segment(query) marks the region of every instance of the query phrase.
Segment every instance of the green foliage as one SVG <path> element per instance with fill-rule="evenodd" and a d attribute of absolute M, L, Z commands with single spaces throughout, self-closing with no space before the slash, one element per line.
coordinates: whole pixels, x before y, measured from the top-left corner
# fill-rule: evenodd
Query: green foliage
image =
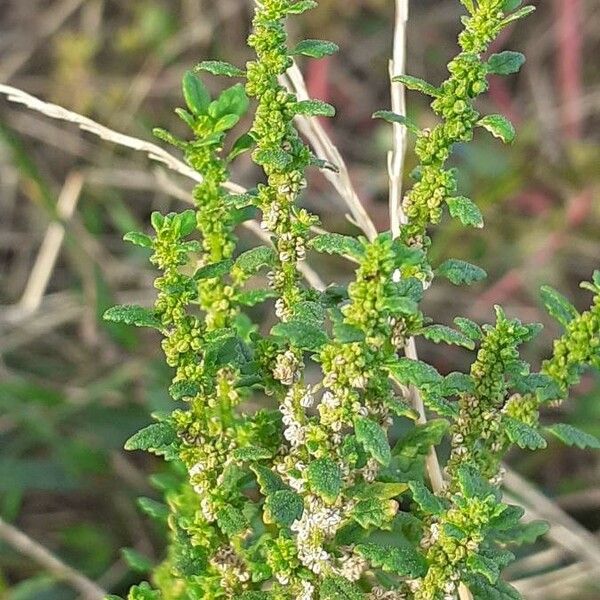
<path fill-rule="evenodd" d="M 393 81 L 429 96 L 438 125 L 422 130 L 406 117 L 384 109 L 373 116 L 404 126 L 416 136 L 415 182 L 402 199 L 403 223 L 396 238 L 389 231 L 366 237 L 325 232 L 313 235 L 319 220 L 302 205 L 309 167 L 336 168 L 313 155 L 294 128 L 294 116 L 333 117 L 336 109 L 323 101 L 299 98 L 279 83 L 296 55 L 319 58 L 338 51 L 334 43 L 311 39 L 289 44 L 285 19 L 317 6 L 312 0 L 264 0 L 257 2 L 248 45 L 254 54 L 243 70 L 223 61 L 203 61 L 196 70 L 244 80 L 212 98 L 199 76 L 189 71 L 183 78 L 184 109 L 176 111 L 191 132 L 191 142 L 159 129 L 158 136 L 182 150 L 188 164 L 202 176 L 194 192 L 195 209 L 150 217 L 154 235 L 130 232 L 125 240 L 153 251 L 150 259 L 160 272 L 154 284 L 158 292 L 154 308 L 114 307 L 105 313 L 108 320 L 160 329 L 166 362 L 175 371 L 169 393 L 176 404 L 173 412 L 130 437 L 125 448 L 162 454 L 178 468 L 182 478 L 163 486 L 166 503 L 142 497 L 139 507 L 169 531 L 169 549 L 163 562 L 155 567 L 137 554 L 125 551 L 132 568 L 151 573 L 157 592 L 146 583 L 131 589 L 130 599 L 185 597 L 255 600 L 356 600 L 387 593 L 412 600 L 455 597 L 462 581 L 477 598 L 500 600 L 519 598 L 501 579 L 502 569 L 515 558 L 504 546 L 531 542 L 546 532 L 544 523 L 520 524 L 523 510 L 500 502 L 501 460 L 511 445 L 537 450 L 546 446 L 541 430 L 579 448 L 600 446 L 597 439 L 568 425 L 542 426 L 539 413 L 541 403 L 564 398 L 584 367 L 600 361 L 600 273 L 586 286 L 595 294 L 593 307 L 581 315 L 551 287 L 542 289 L 544 303 L 566 330 L 539 373 L 532 373 L 518 349 L 537 334 L 539 325 L 524 325 L 496 306 L 496 324 L 480 326 L 466 318 L 455 318 L 456 329 L 433 323 L 420 304 L 437 276 L 457 285 L 470 285 L 486 278 L 482 268 L 454 258 L 432 268 L 430 228 L 441 221 L 444 209 L 464 226 L 483 228 L 479 206 L 459 193 L 457 169 L 448 167 L 454 145 L 470 143 L 478 126 L 510 144 L 516 133 L 503 115 L 480 116 L 474 100 L 488 89 L 488 76 L 515 74 L 525 62 L 522 54 L 506 51 L 483 58 L 503 28 L 531 11 L 513 0 L 461 1 L 466 10 L 457 55 L 449 62 L 447 79 L 437 86 L 404 74 Z M 310 251 L 349 258 L 357 268 L 348 286 L 307 287 L 301 276 L 301 264 Z M 412 358 L 416 336 L 477 352 L 469 372 L 442 376 L 433 365 Z M 245 151 L 263 172 L 255 189 L 239 194 L 226 191 L 231 162 Z M 235 228 L 258 215 L 268 243 L 239 253 Z M 275 302 L 268 333 L 253 322 L 250 308 L 272 298 Z M 442 489 L 432 450 L 444 443 L 446 487 Z M 251 106 L 255 107 L 250 130 L 228 137 Z M 422 405 L 446 418 L 429 420 Z M 255 281 L 264 268 L 268 284 Z M 399 438 L 390 449 L 391 435 Z"/>

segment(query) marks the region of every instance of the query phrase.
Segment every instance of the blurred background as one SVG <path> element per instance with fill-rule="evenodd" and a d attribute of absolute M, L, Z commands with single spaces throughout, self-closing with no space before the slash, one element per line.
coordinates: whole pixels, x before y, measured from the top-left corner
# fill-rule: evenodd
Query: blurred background
<path fill-rule="evenodd" d="M 158 460 L 122 451 L 124 440 L 149 421 L 149 412 L 170 409 L 166 390 L 170 376 L 154 334 L 102 322 L 100 315 L 113 303 L 152 304 L 154 274 L 144 251 L 121 242 L 125 231 L 147 229 L 150 211 L 182 209 L 193 183 L 150 162 L 144 154 L 121 148 L 7 101 L 0 94 L 0 518 L 0 597 L 4 600 L 69 600 L 83 596 L 15 546 L 14 527 L 105 589 L 118 594 L 143 577 L 148 563 L 160 559 L 164 548 L 163 531 L 137 509 L 137 496 L 160 498 L 147 476 L 165 468 Z M 480 104 L 481 111 L 507 113 L 519 131 L 516 143 L 508 149 L 489 136 L 478 134 L 473 144 L 457 149 L 454 160 L 461 170 L 461 192 L 479 203 L 486 222 L 484 233 L 447 222 L 434 233 L 433 261 L 454 257 L 473 261 L 489 271 L 487 282 L 465 289 L 436 282 L 426 299 L 425 313 L 446 324 L 459 314 L 483 322 L 492 318 L 494 302 L 502 304 L 511 316 L 545 323 L 545 331 L 525 352 L 537 368 L 559 331 L 542 310 L 537 291 L 542 284 L 553 284 L 583 310 L 590 296 L 577 286 L 600 266 L 600 4 L 595 0 L 537 0 L 538 13 L 508 30 L 493 48 L 524 51 L 528 61 L 520 75 L 493 79 L 490 93 Z M 154 125 L 184 133 L 172 109 L 182 105 L 180 83 L 183 73 L 202 59 L 221 58 L 242 66 L 249 56 L 244 46 L 252 6 L 243 0 L 0 0 L 0 81 L 83 114 L 118 131 L 150 141 Z M 311 95 L 337 105 L 339 114 L 324 125 L 348 162 L 351 178 L 379 229 L 388 229 L 386 153 L 391 144 L 391 127 L 370 118 L 375 109 L 389 108 L 388 68 L 394 8 L 391 0 L 321 0 L 320 8 L 291 23 L 292 37 L 330 39 L 342 47 L 339 56 L 301 64 Z M 527 549 L 510 574 L 527 598 L 600 599 L 600 456 L 552 444 L 542 453 L 513 452 L 508 462 L 526 481 L 520 489 L 535 513 L 555 523 L 555 536 Z M 420 0 L 412 2 L 408 33 L 408 72 L 437 84 L 445 77 L 445 64 L 455 52 L 461 7 L 458 0 Z M 548 422 L 560 419 L 600 435 L 600 379 L 589 373 L 569 402 L 543 418 Z M 304 202 L 331 231 L 354 232 L 342 202 L 322 175 L 314 171 Z M 424 343 L 419 352 L 443 372 L 468 368 L 469 354 Z M 326 281 L 344 282 L 352 275 L 348 264 L 321 258 L 316 268 Z M 424 98 L 410 93 L 409 114 L 423 126 L 434 122 Z M 252 187 L 257 174 L 246 158 L 238 162 L 233 180 Z M 242 248 L 257 244 L 249 232 L 240 232 Z M 206 82 L 215 92 L 223 82 L 208 75 Z M 416 161 L 409 148 L 407 173 Z"/>

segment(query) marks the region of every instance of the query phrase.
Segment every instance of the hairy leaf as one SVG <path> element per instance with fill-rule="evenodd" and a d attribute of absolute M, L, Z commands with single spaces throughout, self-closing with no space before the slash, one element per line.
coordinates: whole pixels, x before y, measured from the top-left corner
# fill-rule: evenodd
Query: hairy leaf
<path fill-rule="evenodd" d="M 359 416 L 355 418 L 354 424 L 356 436 L 358 440 L 364 447 L 367 452 L 381 464 L 385 466 L 389 464 L 391 459 L 391 453 L 387 435 L 381 426 L 377 423 L 368 418 Z"/>
<path fill-rule="evenodd" d="M 470 226 L 478 228 L 482 228 L 484 225 L 483 217 L 480 210 L 476 204 L 468 198 L 461 196 L 447 199 L 446 201 L 448 205 L 451 216 L 460 220 L 463 225 Z"/>
<path fill-rule="evenodd" d="M 265 509 L 264 514 L 265 522 L 275 522 L 287 527 L 291 526 L 294 521 L 301 518 L 304 509 L 302 497 L 295 492 L 288 490 L 278 490 L 266 498 L 264 507 Z"/>
<path fill-rule="evenodd" d="M 359 260 L 364 256 L 364 248 L 361 242 L 355 238 L 348 236 L 335 233 L 327 233 L 318 235 L 310 240 L 309 246 L 319 253 L 335 254 L 350 257 Z"/>
<path fill-rule="evenodd" d="M 439 343 L 443 342 L 448 344 L 461 346 L 468 349 L 472 350 L 476 347 L 474 341 L 469 337 L 458 331 L 446 326 L 437 324 L 428 326 L 420 330 L 418 334 L 435 343 Z"/>
<path fill-rule="evenodd" d="M 545 430 L 557 438 L 565 444 L 569 446 L 575 446 L 581 449 L 600 449 L 600 439 L 571 425 L 563 423 L 558 423 L 546 427 Z"/>
<path fill-rule="evenodd" d="M 522 53 L 511 51 L 504 51 L 500 53 L 491 55 L 486 64 L 487 69 L 489 74 L 504 75 L 514 74 L 518 72 L 526 61 L 525 57 Z"/>
<path fill-rule="evenodd" d="M 360 544 L 356 546 L 357 553 L 366 558 L 373 567 L 380 568 L 384 571 L 393 573 L 400 576 L 414 578 L 423 576 L 427 571 L 427 564 L 425 558 L 417 549 L 406 543 L 399 546 L 383 546 L 372 543 Z"/>
<path fill-rule="evenodd" d="M 503 423 L 505 430 L 510 440 L 521 448 L 533 450 L 546 448 L 547 444 L 546 441 L 536 429 L 512 417 L 504 416 Z"/>
<path fill-rule="evenodd" d="M 496 114 L 488 115 L 484 117 L 477 122 L 477 125 L 484 128 L 494 136 L 500 139 L 505 143 L 511 143 L 514 141 L 516 133 L 513 125 L 507 118 L 502 115 Z"/>
<path fill-rule="evenodd" d="M 137 305 L 120 305 L 109 308 L 104 314 L 103 318 L 108 321 L 143 327 L 148 327 L 157 329 L 161 329 L 162 325 L 155 311 L 152 309 L 145 308 Z"/>
<path fill-rule="evenodd" d="M 129 438 L 126 442 L 124 448 L 129 451 L 139 450 L 152 451 L 150 452 L 161 451 L 165 447 L 173 443 L 177 438 L 176 432 L 172 424 L 167 421 L 161 421 L 150 425 L 142 429 Z"/>
<path fill-rule="evenodd" d="M 433 97 L 439 97 L 441 92 L 440 89 L 419 78 L 404 74 L 395 76 L 392 79 L 393 82 L 402 84 L 410 90 L 418 91 Z"/>
<path fill-rule="evenodd" d="M 435 274 L 446 278 L 455 285 L 470 285 L 486 278 L 487 274 L 483 269 L 465 261 L 457 259 L 448 259 L 435 270 Z"/>
<path fill-rule="evenodd" d="M 560 292 L 549 286 L 542 286 L 540 293 L 543 302 L 549 314 L 559 322 L 564 328 L 574 319 L 579 315 L 577 310 Z"/>
<path fill-rule="evenodd" d="M 411 120 L 407 117 L 388 110 L 380 110 L 372 114 L 374 118 L 379 118 L 384 120 L 389 123 L 394 124 L 399 124 L 404 126 L 410 131 L 415 134 L 420 134 L 420 128 Z"/>
<path fill-rule="evenodd" d="M 340 467 L 334 461 L 329 458 L 323 458 L 311 461 L 307 469 L 307 480 L 311 490 L 328 502 L 333 502 L 338 496 L 342 488 L 342 473 Z"/>
<path fill-rule="evenodd" d="M 209 72 L 214 75 L 232 77 L 241 77 L 245 76 L 245 72 L 232 64 L 224 61 L 202 61 L 197 67 L 198 70 Z"/>
<path fill-rule="evenodd" d="M 307 39 L 298 43 L 291 53 L 294 55 L 301 55 L 314 58 L 320 58 L 334 54 L 339 51 L 339 47 L 334 42 L 312 39 Z"/>
<path fill-rule="evenodd" d="M 408 483 L 413 496 L 413 499 L 427 515 L 441 515 L 445 509 L 445 505 L 443 501 L 435 495 L 420 481 L 412 481 Z"/>
<path fill-rule="evenodd" d="M 334 117 L 336 113 L 335 107 L 321 100 L 304 100 L 295 103 L 292 108 L 293 112 L 296 114 L 308 116 Z"/>
<path fill-rule="evenodd" d="M 336 575 L 328 575 L 323 581 L 320 587 L 320 600 L 364 600 L 364 595 L 359 587 L 342 576 Z"/>
<path fill-rule="evenodd" d="M 139 232 L 132 231 L 125 234 L 123 238 L 124 241 L 127 241 L 135 245 L 146 248 L 153 248 L 153 241 L 151 237 L 143 233 Z"/>
<path fill-rule="evenodd" d="M 392 363 L 386 365 L 391 376 L 403 385 L 413 385 L 417 387 L 430 384 L 436 384 L 442 381 L 442 377 L 435 368 L 428 364 L 419 360 L 416 360 L 405 357 L 401 357 Z"/>

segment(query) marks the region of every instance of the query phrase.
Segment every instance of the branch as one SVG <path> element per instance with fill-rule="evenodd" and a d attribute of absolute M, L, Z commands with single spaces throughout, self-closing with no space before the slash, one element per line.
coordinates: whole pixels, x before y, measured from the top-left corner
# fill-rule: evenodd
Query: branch
<path fill-rule="evenodd" d="M 103 600 L 108 594 L 92 581 L 80 573 L 64 563 L 45 548 L 30 538 L 25 534 L 0 518 L 0 537 L 17 551 L 33 560 L 50 572 L 58 579 L 67 583 L 80 592 L 86 600 Z"/>
<path fill-rule="evenodd" d="M 162 163 L 172 170 L 198 183 L 203 181 L 202 176 L 193 169 L 157 145 L 150 142 L 129 136 L 113 130 L 98 123 L 89 118 L 52 103 L 45 102 L 17 88 L 0 83 L 0 93 L 6 96 L 9 101 L 25 105 L 29 108 L 52 118 L 77 124 L 81 130 L 87 131 L 107 141 L 147 154 L 150 159 Z M 232 182 L 225 182 L 224 187 L 236 193 L 244 193 L 244 188 Z"/>

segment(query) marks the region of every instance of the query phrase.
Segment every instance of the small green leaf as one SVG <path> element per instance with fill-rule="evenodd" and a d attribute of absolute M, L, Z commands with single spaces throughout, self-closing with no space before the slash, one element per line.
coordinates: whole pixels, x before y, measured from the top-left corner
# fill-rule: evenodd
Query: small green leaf
<path fill-rule="evenodd" d="M 443 513 L 446 507 L 445 506 L 441 499 L 436 496 L 420 481 L 412 481 L 408 483 L 413 496 L 413 499 L 427 515 L 439 515 Z"/>
<path fill-rule="evenodd" d="M 379 529 L 390 529 L 392 520 L 397 513 L 398 507 L 398 503 L 392 499 L 369 498 L 357 502 L 351 512 L 351 518 L 363 528 L 368 529 L 373 527 Z"/>
<path fill-rule="evenodd" d="M 299 1 L 291 5 L 286 9 L 288 14 L 298 15 L 303 13 L 308 10 L 318 7 L 318 3 L 314 0 L 299 0 Z"/>
<path fill-rule="evenodd" d="M 153 451 L 160 450 L 174 442 L 177 438 L 176 432 L 173 426 L 168 421 L 161 421 L 150 425 L 142 429 L 129 438 L 125 444 L 124 448 L 129 451 L 138 450 Z"/>
<path fill-rule="evenodd" d="M 311 351 L 318 351 L 328 340 L 327 334 L 319 326 L 298 320 L 294 319 L 284 323 L 279 323 L 271 329 L 271 335 L 280 336 L 299 348 Z"/>
<path fill-rule="evenodd" d="M 476 204 L 468 198 L 461 196 L 457 197 L 449 198 L 446 201 L 448 205 L 450 214 L 451 216 L 460 220 L 463 225 L 478 228 L 482 228 L 484 224 L 482 213 Z"/>
<path fill-rule="evenodd" d="M 536 429 L 512 417 L 504 416 L 502 421 L 506 432 L 510 440 L 521 448 L 533 450 L 542 449 L 547 446 L 546 441 Z"/>
<path fill-rule="evenodd" d="M 494 560 L 492 560 L 478 553 L 474 553 L 469 555 L 466 562 L 468 567 L 474 572 L 483 576 L 492 584 L 496 583 L 499 577 L 500 573 L 499 567 Z"/>
<path fill-rule="evenodd" d="M 523 2 L 523 0 L 504 0 L 504 2 L 502 6 L 502 10 L 504 13 L 508 13 L 513 11 L 520 7 Z"/>
<path fill-rule="evenodd" d="M 490 584 L 486 578 L 480 575 L 467 571 L 465 578 L 465 582 L 473 596 L 478 600 L 524 600 L 519 592 L 509 584 L 500 579 L 494 584 Z"/>
<path fill-rule="evenodd" d="M 514 527 L 501 530 L 493 530 L 492 535 L 496 541 L 504 545 L 531 545 L 535 543 L 538 538 L 548 533 L 550 527 L 547 521 L 535 520 L 527 523 L 522 523 Z"/>
<path fill-rule="evenodd" d="M 522 67 L 526 60 L 525 56 L 521 53 L 512 51 L 504 51 L 500 53 L 491 55 L 486 64 L 488 73 L 498 75 L 507 75 L 517 73 Z"/>
<path fill-rule="evenodd" d="M 135 245 L 146 248 L 153 248 L 153 241 L 151 237 L 143 233 L 139 232 L 132 231 L 125 234 L 123 238 L 124 241 L 127 241 Z"/>
<path fill-rule="evenodd" d="M 240 509 L 237 508 L 230 505 L 222 506 L 217 513 L 217 522 L 222 532 L 229 537 L 237 535 L 247 530 L 249 526 L 248 521 Z"/>
<path fill-rule="evenodd" d="M 405 483 L 394 483 L 374 482 L 372 483 L 361 483 L 349 489 L 347 495 L 352 498 L 360 500 L 372 499 L 373 498 L 386 500 L 395 498 L 401 495 L 408 490 L 408 485 Z"/>
<path fill-rule="evenodd" d="M 535 11 L 537 7 L 529 5 L 524 7 L 508 16 L 502 21 L 501 26 L 505 26 L 512 22 L 513 22 L 526 17 Z"/>
<path fill-rule="evenodd" d="M 259 164 L 265 166 L 271 166 L 281 171 L 287 168 L 293 159 L 291 155 L 281 149 L 262 149 L 254 152 L 253 155 L 254 160 Z"/>
<path fill-rule="evenodd" d="M 227 259 L 215 263 L 209 264 L 199 268 L 193 275 L 193 279 L 197 281 L 205 279 L 221 278 L 229 273 L 234 263 L 231 259 Z"/>
<path fill-rule="evenodd" d="M 184 99 L 189 109 L 194 115 L 198 116 L 206 114 L 210 101 L 210 96 L 207 89 L 199 78 L 192 71 L 187 71 L 184 76 L 182 86 Z"/>
<path fill-rule="evenodd" d="M 291 55 L 301 55 L 313 58 L 320 58 L 334 54 L 339 51 L 339 47 L 334 42 L 311 39 L 300 41 L 293 50 Z"/>
<path fill-rule="evenodd" d="M 436 384 L 442 382 L 442 377 L 435 368 L 428 364 L 418 360 L 410 359 L 406 357 L 402 357 L 386 365 L 391 376 L 403 385 L 413 385 L 418 387 L 430 384 Z"/>
<path fill-rule="evenodd" d="M 265 522 L 276 522 L 281 525 L 289 527 L 295 521 L 301 518 L 304 509 L 302 497 L 296 493 L 290 490 L 278 490 L 266 498 L 264 506 L 264 513 Z"/>
<path fill-rule="evenodd" d="M 335 501 L 339 494 L 342 488 L 342 473 L 340 467 L 332 460 L 328 458 L 323 458 L 312 461 L 307 468 L 307 479 L 310 489 L 325 500 L 329 502 Z"/>
<path fill-rule="evenodd" d="M 195 68 L 198 70 L 205 71 L 217 76 L 236 77 L 245 77 L 245 72 L 232 64 L 224 61 L 203 61 Z"/>
<path fill-rule="evenodd" d="M 257 446 L 245 446 L 247 447 L 238 448 L 233 451 L 233 457 L 240 462 L 253 462 L 273 457 L 274 451 Z"/>
<path fill-rule="evenodd" d="M 364 255 L 364 246 L 358 239 L 348 236 L 335 233 L 327 233 L 318 235 L 310 240 L 309 247 L 320 253 L 335 254 L 352 258 L 359 261 Z"/>
<path fill-rule="evenodd" d="M 266 496 L 270 495 L 277 491 L 282 490 L 289 489 L 285 484 L 279 475 L 267 467 L 259 464 L 255 464 L 250 467 L 255 474 L 261 493 Z"/>
<path fill-rule="evenodd" d="M 169 509 L 167 505 L 147 497 L 138 497 L 137 502 L 143 512 L 152 518 L 158 521 L 166 521 L 169 515 Z"/>
<path fill-rule="evenodd" d="M 336 112 L 333 106 L 321 100 L 304 100 L 295 103 L 292 108 L 293 112 L 298 115 L 312 116 L 333 117 Z"/>
<path fill-rule="evenodd" d="M 551 425 L 545 428 L 545 430 L 557 438 L 565 444 L 569 446 L 575 446 L 581 449 L 600 449 L 600 440 L 596 437 L 575 427 L 568 424 L 560 423 Z"/>
<path fill-rule="evenodd" d="M 472 350 L 475 348 L 475 344 L 473 340 L 464 334 L 449 327 L 437 324 L 428 326 L 420 330 L 418 334 L 435 343 L 439 343 L 443 342 L 447 344 L 456 345 Z"/>
<path fill-rule="evenodd" d="M 427 571 L 427 563 L 424 556 L 415 548 L 407 543 L 397 546 L 384 546 L 372 543 L 360 544 L 356 546 L 356 552 L 368 560 L 372 567 L 379 568 L 386 572 L 390 572 L 403 577 L 415 578 L 424 576 Z"/>
<path fill-rule="evenodd" d="M 171 396 L 174 400 L 179 401 L 183 400 L 186 398 L 192 398 L 197 395 L 200 390 L 199 384 L 193 382 L 181 380 L 173 384 L 169 388 L 169 392 Z"/>
<path fill-rule="evenodd" d="M 457 259 L 448 259 L 435 270 L 435 274 L 446 278 L 455 285 L 469 285 L 484 279 L 488 276 L 483 269 L 465 261 Z"/>
<path fill-rule="evenodd" d="M 245 133 L 238 138 L 234 143 L 227 157 L 227 161 L 231 161 L 240 155 L 252 148 L 255 144 L 255 140 L 253 136 L 248 133 Z"/>
<path fill-rule="evenodd" d="M 540 295 L 545 306 L 549 314 L 559 322 L 564 328 L 574 319 L 579 316 L 577 309 L 561 294 L 556 290 L 549 286 L 543 286 L 540 291 Z"/>
<path fill-rule="evenodd" d="M 483 339 L 483 332 L 481 328 L 478 324 L 471 320 L 467 318 L 461 317 L 455 317 L 454 322 L 459 329 L 466 335 L 473 340 L 476 341 Z"/>
<path fill-rule="evenodd" d="M 472 466 L 467 464 L 458 468 L 457 477 L 460 489 L 465 498 L 478 498 L 484 500 L 492 496 L 499 500 L 501 496 L 500 491 L 487 480 Z"/>
<path fill-rule="evenodd" d="M 147 573 L 151 571 L 153 567 L 153 563 L 151 559 L 145 556 L 133 548 L 122 548 L 121 551 L 125 563 L 134 571 L 141 573 Z"/>
<path fill-rule="evenodd" d="M 338 575 L 328 575 L 323 581 L 320 587 L 319 598 L 321 600 L 364 600 L 364 595 L 360 588 L 355 584 L 343 577 Z"/>
<path fill-rule="evenodd" d="M 209 115 L 214 119 L 219 119 L 225 115 L 233 114 L 239 117 L 243 116 L 246 112 L 249 106 L 249 100 L 246 94 L 243 84 L 237 84 L 223 91 L 219 97 L 209 105 L 208 110 Z"/>
<path fill-rule="evenodd" d="M 502 115 L 496 114 L 488 115 L 484 117 L 477 122 L 477 125 L 484 128 L 494 136 L 500 139 L 505 143 L 512 143 L 515 138 L 515 130 L 513 125 L 507 118 Z"/>
<path fill-rule="evenodd" d="M 240 293 L 236 297 L 240 305 L 245 306 L 252 307 L 262 303 L 267 300 L 277 297 L 277 293 L 271 289 L 255 289 Z"/>
<path fill-rule="evenodd" d="M 408 75 L 398 75 L 392 78 L 392 82 L 400 83 L 409 89 L 420 92 L 433 97 L 439 97 L 441 93 L 440 89 L 419 78 Z"/>
<path fill-rule="evenodd" d="M 148 327 L 157 329 L 161 329 L 162 325 L 155 311 L 152 309 L 145 308 L 137 305 L 120 305 L 109 308 L 104 314 L 103 318 L 108 321 L 127 324 L 139 327 Z"/>
<path fill-rule="evenodd" d="M 235 114 L 226 114 L 218 119 L 213 128 L 214 132 L 224 132 L 229 130 L 233 128 L 239 121 L 240 117 Z"/>
<path fill-rule="evenodd" d="M 246 275 L 252 275 L 256 273 L 264 267 L 271 268 L 275 263 L 277 258 L 274 249 L 268 246 L 259 246 L 242 253 L 235 261 L 235 268 L 239 269 Z"/>
<path fill-rule="evenodd" d="M 423 424 L 415 425 L 404 437 L 400 438 L 394 447 L 393 453 L 395 457 L 399 455 L 409 458 L 413 458 L 416 456 L 426 454 L 432 446 L 437 446 L 442 440 L 451 425 L 444 419 L 434 419 Z"/>
<path fill-rule="evenodd" d="M 383 429 L 379 424 L 365 417 L 356 417 L 354 423 L 357 440 L 361 443 L 367 452 L 381 464 L 385 466 L 389 464 L 391 459 L 391 452 L 386 432 Z"/>
<path fill-rule="evenodd" d="M 410 131 L 415 134 L 420 134 L 420 128 L 411 120 L 407 117 L 393 112 L 388 110 L 381 110 L 373 113 L 373 118 L 380 118 L 391 124 L 399 124 L 403 125 Z"/>

